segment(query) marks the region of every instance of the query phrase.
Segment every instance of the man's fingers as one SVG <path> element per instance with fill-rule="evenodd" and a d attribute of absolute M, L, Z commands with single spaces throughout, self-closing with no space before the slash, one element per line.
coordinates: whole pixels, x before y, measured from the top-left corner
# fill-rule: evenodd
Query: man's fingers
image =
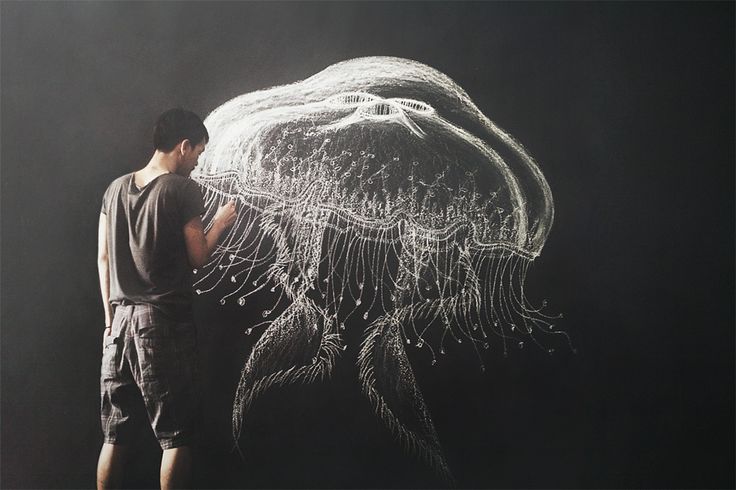
<path fill-rule="evenodd" d="M 235 209 L 235 202 L 234 200 L 230 200 L 230 201 L 220 207 L 220 209 L 233 210 Z"/>
<path fill-rule="evenodd" d="M 215 219 L 220 221 L 227 226 L 231 225 L 236 221 L 237 215 L 236 201 L 233 199 L 224 204 L 219 207 L 218 211 L 215 216 Z"/>

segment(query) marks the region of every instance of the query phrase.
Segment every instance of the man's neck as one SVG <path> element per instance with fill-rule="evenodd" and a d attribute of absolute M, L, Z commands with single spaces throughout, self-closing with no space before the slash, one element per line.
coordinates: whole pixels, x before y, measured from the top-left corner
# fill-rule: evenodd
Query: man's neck
<path fill-rule="evenodd" d="M 151 158 L 148 163 L 140 172 L 149 175 L 159 175 L 165 173 L 175 173 L 177 166 L 177 162 L 174 156 L 160 151 L 156 151 Z"/>
<path fill-rule="evenodd" d="M 134 181 L 137 187 L 141 189 L 149 184 L 154 179 L 161 175 L 169 173 L 175 173 L 176 167 L 176 159 L 172 155 L 157 151 L 156 151 L 145 167 L 134 174 Z"/>

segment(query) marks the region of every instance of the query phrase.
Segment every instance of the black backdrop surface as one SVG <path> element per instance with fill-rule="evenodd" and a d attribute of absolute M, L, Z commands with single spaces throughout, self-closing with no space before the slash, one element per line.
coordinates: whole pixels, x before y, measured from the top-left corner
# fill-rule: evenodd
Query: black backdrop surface
<path fill-rule="evenodd" d="M 579 352 L 547 355 L 533 349 L 490 356 L 483 376 L 465 350 L 430 370 L 416 352 L 411 355 L 449 461 L 462 487 L 734 487 L 734 3 L 198 3 L 186 2 L 86 3 L 2 2 L 1 13 L 2 166 L 2 487 L 91 487 L 101 438 L 98 419 L 98 377 L 102 318 L 96 274 L 96 229 L 101 195 L 111 179 L 145 165 L 150 155 L 150 128 L 159 112 L 177 104 L 205 115 L 226 100 L 249 91 L 303 79 L 338 61 L 365 55 L 392 55 L 421 61 L 451 76 L 489 117 L 520 140 L 537 159 L 553 191 L 557 216 L 546 246 L 529 273 L 529 296 L 566 315 L 562 326 L 572 335 Z M 413 487 L 438 485 L 430 473 L 399 449 L 360 394 L 354 365 L 348 355 L 330 383 L 276 390 L 256 403 L 243 439 L 244 463 L 230 451 L 229 414 L 233 386 L 252 341 L 241 334 L 257 313 L 214 307 L 210 297 L 197 304 L 207 386 L 204 433 L 198 456 L 197 487 Z M 157 445 L 144 431 L 125 484 L 136 488 L 157 485 Z"/>

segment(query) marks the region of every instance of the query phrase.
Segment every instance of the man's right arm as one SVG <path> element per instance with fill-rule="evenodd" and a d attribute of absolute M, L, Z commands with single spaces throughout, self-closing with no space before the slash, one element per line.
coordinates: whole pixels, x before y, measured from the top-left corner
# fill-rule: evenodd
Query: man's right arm
<path fill-rule="evenodd" d="M 205 235 L 203 221 L 200 216 L 196 216 L 188 221 L 184 226 L 184 233 L 190 265 L 194 268 L 200 268 L 204 266 L 215 248 L 223 232 L 233 224 L 237 216 L 234 200 L 218 208 L 209 231 Z"/>
<path fill-rule="evenodd" d="M 107 218 L 105 214 L 101 213 L 99 218 L 98 233 L 98 268 L 100 287 L 105 317 L 105 334 L 109 336 L 112 322 L 112 309 L 109 300 L 110 279 L 109 266 L 109 260 L 107 238 Z"/>

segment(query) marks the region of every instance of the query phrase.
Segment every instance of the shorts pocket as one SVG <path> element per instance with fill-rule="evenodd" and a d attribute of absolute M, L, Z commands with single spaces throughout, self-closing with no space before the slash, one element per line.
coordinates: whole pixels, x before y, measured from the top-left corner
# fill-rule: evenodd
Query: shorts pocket
<path fill-rule="evenodd" d="M 111 335 L 109 336 L 105 336 L 103 343 L 103 349 L 101 367 L 101 373 L 103 380 L 114 378 L 117 374 L 117 370 L 120 363 L 121 347 L 120 349 L 121 338 Z"/>

